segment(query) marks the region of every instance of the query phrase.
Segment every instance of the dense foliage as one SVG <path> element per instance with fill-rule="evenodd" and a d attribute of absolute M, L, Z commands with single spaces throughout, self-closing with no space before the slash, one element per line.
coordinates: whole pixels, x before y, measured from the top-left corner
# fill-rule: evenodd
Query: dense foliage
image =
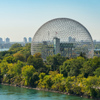
<path fill-rule="evenodd" d="M 26 44 L 24 47 L 19 44 L 13 44 L 9 51 L 6 51 L 0 52 L 0 82 L 20 86 L 25 86 L 38 87 L 38 88 L 54 90 L 68 93 L 72 94 L 81 95 L 85 95 L 91 97 L 100 98 L 100 57 L 96 57 L 89 59 L 86 58 L 85 55 L 81 54 L 80 55 L 79 57 L 73 58 L 68 59 L 70 58 L 63 57 L 59 54 L 47 57 L 46 61 L 43 61 L 43 60 L 40 53 L 37 53 L 33 55 L 31 55 L 30 50 L 31 44 Z"/>

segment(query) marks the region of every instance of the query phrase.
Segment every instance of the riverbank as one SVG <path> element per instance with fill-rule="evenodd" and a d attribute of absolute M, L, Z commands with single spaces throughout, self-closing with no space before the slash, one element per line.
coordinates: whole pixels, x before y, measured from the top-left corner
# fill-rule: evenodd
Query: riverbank
<path fill-rule="evenodd" d="M 100 98 L 93 98 L 89 96 L 85 95 L 80 95 L 72 94 L 65 92 L 58 91 L 46 89 L 36 88 L 28 86 L 21 86 L 12 84 L 2 83 L 0 84 L 2 85 L 6 85 L 11 86 L 24 88 L 37 90 L 40 91 L 44 91 L 57 93 L 69 95 L 82 97 L 85 98 L 96 100 L 100 100 Z"/>

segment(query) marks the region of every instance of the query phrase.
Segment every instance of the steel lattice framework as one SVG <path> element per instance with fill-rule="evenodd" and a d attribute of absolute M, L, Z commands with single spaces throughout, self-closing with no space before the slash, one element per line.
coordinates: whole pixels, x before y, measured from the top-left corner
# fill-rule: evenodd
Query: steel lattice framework
<path fill-rule="evenodd" d="M 89 32 L 83 25 L 76 21 L 68 18 L 56 18 L 58 19 L 54 19 L 47 22 L 40 27 L 35 34 L 32 41 L 31 48 L 31 54 L 33 55 L 35 53 L 39 52 L 41 53 L 43 58 L 45 59 L 48 55 L 53 55 L 57 53 L 62 53 L 60 54 L 63 56 L 74 57 L 79 56 L 80 53 L 83 52 L 87 55 L 86 56 L 90 58 L 93 57 L 94 52 L 93 51 L 93 41 L 91 36 Z M 54 46 L 54 38 L 56 38 L 56 40 L 55 41 L 57 42 Z M 56 48 L 55 46 L 56 44 Z M 54 53 L 55 51 L 56 53 Z"/>

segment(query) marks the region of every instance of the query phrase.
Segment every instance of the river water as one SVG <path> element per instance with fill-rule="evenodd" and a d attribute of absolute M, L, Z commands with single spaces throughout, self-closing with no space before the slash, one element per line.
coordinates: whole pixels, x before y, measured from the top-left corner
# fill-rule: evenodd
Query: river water
<path fill-rule="evenodd" d="M 48 92 L 42 91 L 38 90 L 40 91 L 36 90 L 23 88 L 18 87 L 8 86 L 0 85 L 0 100 L 94 100 L 92 99 L 88 99 L 80 97 L 74 96 L 70 96 L 63 94 Z"/>
<path fill-rule="evenodd" d="M 8 48 L 2 48 L 4 49 L 0 49 L 0 51 L 8 51 L 10 49 Z"/>

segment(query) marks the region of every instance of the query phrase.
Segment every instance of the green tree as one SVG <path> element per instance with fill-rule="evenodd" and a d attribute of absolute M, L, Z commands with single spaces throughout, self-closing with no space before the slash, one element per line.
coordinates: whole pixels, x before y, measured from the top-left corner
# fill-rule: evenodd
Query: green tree
<path fill-rule="evenodd" d="M 82 57 L 86 58 L 86 56 L 85 52 L 81 52 L 80 55 L 80 57 Z"/>
<path fill-rule="evenodd" d="M 92 59 L 88 59 L 85 63 L 84 61 L 83 68 L 80 69 L 81 73 L 85 76 L 83 77 L 93 76 L 95 74 L 93 73 L 99 66 L 100 68 L 100 58 L 98 57 L 96 57 Z"/>
<path fill-rule="evenodd" d="M 100 74 L 100 67 L 98 68 L 94 71 L 94 75 L 98 76 L 99 78 Z"/>
<path fill-rule="evenodd" d="M 14 53 L 11 51 L 4 51 L 0 52 L 0 59 L 3 59 L 5 57 L 10 56 Z"/>
<path fill-rule="evenodd" d="M 25 46 L 17 53 L 23 54 L 23 55 L 25 59 L 26 62 L 27 60 L 27 59 L 31 54 L 31 43 L 29 43 L 25 44 Z"/>
<path fill-rule="evenodd" d="M 41 58 L 41 54 L 39 53 L 34 54 L 33 56 L 31 55 L 28 57 L 27 62 L 29 65 L 33 65 L 35 69 L 43 68 L 44 66 L 43 59 Z"/>
<path fill-rule="evenodd" d="M 31 80 L 30 86 L 31 85 L 32 87 L 36 87 L 38 84 L 39 76 L 38 72 L 34 72 L 36 73 L 33 73 Z"/>
<path fill-rule="evenodd" d="M 19 60 L 18 60 L 16 64 L 13 65 L 14 71 L 16 76 L 19 76 L 21 73 L 22 67 L 27 65 L 25 64 L 27 63 L 24 63 Z"/>
<path fill-rule="evenodd" d="M 1 74 L 2 76 L 7 73 L 8 69 L 8 63 L 6 62 L 2 62 L 1 64 L 0 62 L 0 66 Z"/>
<path fill-rule="evenodd" d="M 30 55 L 27 60 L 27 62 L 29 65 L 33 65 L 35 63 L 34 60 L 35 58 L 31 55 Z"/>
<path fill-rule="evenodd" d="M 17 59 L 15 60 L 25 61 L 25 59 L 24 55 L 19 53 L 15 53 L 13 56 Z"/>
<path fill-rule="evenodd" d="M 5 61 L 9 63 L 15 63 L 16 61 L 16 59 L 12 56 L 8 56 L 4 58 L 3 61 Z"/>
<path fill-rule="evenodd" d="M 22 47 L 22 45 L 17 43 L 13 44 L 10 48 L 10 50 L 12 50 L 16 48 Z"/>
<path fill-rule="evenodd" d="M 60 66 L 60 73 L 62 73 L 65 77 L 70 76 L 78 76 L 80 73 L 80 68 L 82 68 L 82 66 L 85 61 L 86 60 L 82 57 L 78 57 L 76 58 L 67 60 L 63 63 L 64 64 Z"/>
<path fill-rule="evenodd" d="M 59 66 L 63 64 L 63 63 L 67 58 L 62 56 L 59 54 L 55 55 L 51 56 L 51 55 L 47 57 L 47 64 L 50 65 L 51 65 L 51 69 L 52 71 L 59 70 Z"/>
<path fill-rule="evenodd" d="M 30 85 L 32 76 L 35 71 L 35 69 L 32 65 L 28 66 L 30 65 L 27 65 L 22 68 L 22 72 L 23 80 L 25 81 L 24 85 Z"/>
<path fill-rule="evenodd" d="M 100 88 L 99 90 L 100 84 L 100 77 L 92 76 L 87 77 L 89 78 L 84 78 L 83 80 L 84 92 L 88 95 L 92 97 L 100 97 Z"/>
<path fill-rule="evenodd" d="M 36 58 L 41 58 L 41 54 L 39 53 L 35 53 L 33 56 Z"/>

